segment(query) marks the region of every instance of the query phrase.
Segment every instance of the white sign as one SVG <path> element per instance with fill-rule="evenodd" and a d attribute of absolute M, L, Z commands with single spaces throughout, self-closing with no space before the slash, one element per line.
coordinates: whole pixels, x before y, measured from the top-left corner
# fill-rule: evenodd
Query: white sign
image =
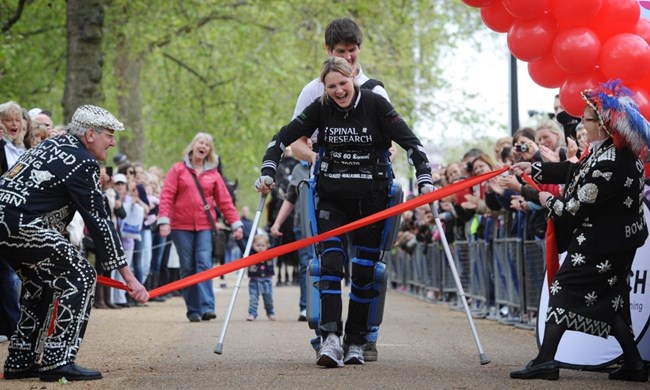
<path fill-rule="evenodd" d="M 616 339 L 610 335 L 608 339 L 574 331 L 565 331 L 555 357 L 557 361 L 576 368 L 592 368 L 605 367 L 614 363 L 622 356 L 622 351 Z M 650 239 L 648 239 L 642 247 L 637 250 L 632 267 L 632 275 L 630 282 L 632 289 L 630 295 L 630 306 L 633 329 L 636 341 L 643 360 L 650 361 L 650 333 L 649 329 L 650 321 Z M 540 299 L 537 332 L 538 345 L 540 345 L 543 337 L 545 325 L 545 316 L 548 305 L 548 289 L 547 278 L 545 275 Z M 650 222 L 650 211 L 644 206 L 646 220 Z M 560 262 L 564 260 L 566 253 L 561 255 Z"/>

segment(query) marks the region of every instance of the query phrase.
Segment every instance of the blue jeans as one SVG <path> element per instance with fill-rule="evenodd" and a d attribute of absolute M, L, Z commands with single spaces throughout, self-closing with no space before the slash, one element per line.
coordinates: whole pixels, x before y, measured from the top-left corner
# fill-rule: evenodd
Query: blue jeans
<path fill-rule="evenodd" d="M 152 249 L 151 268 L 151 272 L 156 273 L 161 272 L 161 264 L 163 256 L 165 249 L 165 245 L 167 241 L 167 237 L 161 237 L 157 230 L 152 233 Z"/>
<path fill-rule="evenodd" d="M 249 279 L 249 292 L 250 300 L 248 313 L 256 317 L 257 317 L 259 298 L 260 293 L 263 298 L 265 310 L 267 315 L 271 315 L 275 314 L 273 306 L 272 287 L 272 277 L 267 277 L 261 278 L 253 277 Z"/>
<path fill-rule="evenodd" d="M 20 280 L 15 272 L 5 260 L 0 259 L 0 335 L 5 335 L 10 337 L 16 329 L 20 316 L 21 311 L 19 295 L 20 285 Z"/>
<path fill-rule="evenodd" d="M 212 257 L 211 230 L 192 231 L 182 230 L 172 230 L 171 237 L 179 256 L 180 266 L 180 277 L 183 278 L 212 268 Z M 185 288 L 182 291 L 186 306 L 188 317 L 194 314 L 202 315 L 208 313 L 215 312 L 215 301 L 212 280 L 208 280 Z"/>

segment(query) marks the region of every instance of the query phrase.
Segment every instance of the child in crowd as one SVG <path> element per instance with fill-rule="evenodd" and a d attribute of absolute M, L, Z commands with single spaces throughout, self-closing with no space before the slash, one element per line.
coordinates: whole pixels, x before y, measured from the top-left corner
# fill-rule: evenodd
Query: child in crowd
<path fill-rule="evenodd" d="M 269 320 L 275 321 L 276 318 L 273 306 L 272 290 L 274 270 L 272 259 L 248 267 L 249 287 L 249 292 L 250 300 L 247 321 L 254 321 L 257 316 L 257 311 L 260 293 L 264 301 L 264 306 Z M 268 235 L 264 234 L 256 234 L 252 246 L 252 254 L 261 252 L 267 250 L 270 246 L 270 241 Z"/>

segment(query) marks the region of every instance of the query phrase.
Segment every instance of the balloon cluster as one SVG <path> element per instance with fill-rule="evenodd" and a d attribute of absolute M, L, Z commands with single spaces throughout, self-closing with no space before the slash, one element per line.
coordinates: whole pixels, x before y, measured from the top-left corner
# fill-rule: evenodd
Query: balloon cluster
<path fill-rule="evenodd" d="M 507 34 L 507 44 L 513 56 L 528 63 L 528 71 L 532 80 L 540 86 L 548 88 L 560 88 L 560 101 L 567 112 L 574 116 L 581 117 L 585 104 L 580 95 L 581 90 L 593 88 L 601 82 L 612 79 L 620 79 L 630 89 L 636 93 L 635 99 L 643 116 L 650 121 L 650 20 L 640 18 L 641 9 L 638 0 L 462 0 L 465 4 L 480 9 L 482 19 L 486 26 L 494 31 Z"/>

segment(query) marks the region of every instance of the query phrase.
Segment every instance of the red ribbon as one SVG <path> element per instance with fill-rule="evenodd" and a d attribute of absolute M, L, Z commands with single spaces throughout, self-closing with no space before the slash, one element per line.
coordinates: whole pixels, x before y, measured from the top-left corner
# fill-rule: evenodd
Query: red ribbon
<path fill-rule="evenodd" d="M 554 221 L 552 218 L 548 218 L 547 223 L 547 227 L 545 236 L 546 252 L 546 258 L 547 280 L 549 288 L 550 288 L 553 278 L 559 269 L 559 259 Z M 521 177 L 536 190 L 542 192 L 541 188 L 535 183 L 531 177 L 524 173 Z"/>
<path fill-rule="evenodd" d="M 53 304 L 52 315 L 48 329 L 47 337 L 48 335 L 48 337 L 52 335 L 55 329 L 58 312 L 59 302 L 58 298 L 56 299 L 55 299 Z"/>
<path fill-rule="evenodd" d="M 97 283 L 110 287 L 127 291 L 131 291 L 129 287 L 127 286 L 122 282 L 101 275 L 97 275 Z"/>
<path fill-rule="evenodd" d="M 198 273 L 154 289 L 149 292 L 150 298 L 152 298 L 208 280 L 218 277 L 281 255 L 295 251 L 302 248 L 365 226 L 404 212 L 433 202 L 480 183 L 505 172 L 509 168 L 505 167 L 498 170 L 464 180 L 444 187 L 438 190 L 419 196 L 400 204 L 329 231 L 315 236 L 309 237 L 274 248 Z M 98 283 L 106 285 L 105 280 L 98 279 Z M 127 289 L 123 285 L 115 288 Z"/>

